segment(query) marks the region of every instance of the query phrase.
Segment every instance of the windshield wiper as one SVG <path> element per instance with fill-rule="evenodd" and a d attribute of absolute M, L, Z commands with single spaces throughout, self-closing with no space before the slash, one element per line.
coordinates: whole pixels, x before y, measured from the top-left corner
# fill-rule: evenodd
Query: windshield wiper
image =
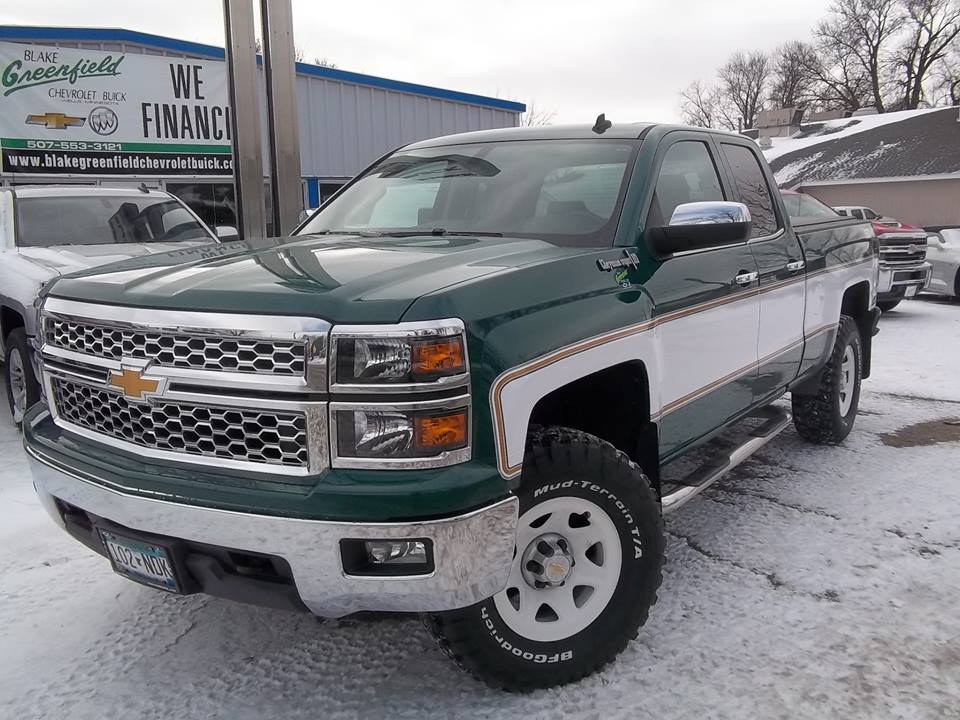
<path fill-rule="evenodd" d="M 429 230 L 424 229 L 408 231 L 384 231 L 379 234 L 388 237 L 399 237 L 397 238 L 424 236 L 463 236 L 486 237 L 503 237 L 503 233 L 497 232 L 475 231 L 451 231 L 444 228 L 434 228 Z"/>
<path fill-rule="evenodd" d="M 303 233 L 309 235 L 351 235 L 365 237 L 383 237 L 384 233 L 366 230 L 355 230 L 338 229 L 334 230 L 321 230 Z"/>

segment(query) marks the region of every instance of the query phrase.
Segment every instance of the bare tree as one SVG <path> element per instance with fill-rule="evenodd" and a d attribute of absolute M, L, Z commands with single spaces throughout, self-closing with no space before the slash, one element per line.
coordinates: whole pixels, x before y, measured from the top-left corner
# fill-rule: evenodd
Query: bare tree
<path fill-rule="evenodd" d="M 931 73 L 938 63 L 943 60 L 960 33 L 960 3 L 956 0 L 904 0 L 906 10 L 904 39 L 894 58 L 898 96 L 896 104 L 899 109 L 917 109 L 924 99 L 925 84 L 930 78 Z"/>
<path fill-rule="evenodd" d="M 947 104 L 953 106 L 960 105 L 960 42 L 956 42 L 952 51 L 947 54 L 938 64 L 933 76 L 933 81 L 935 85 L 935 91 L 934 104 Z"/>
<path fill-rule="evenodd" d="M 830 9 L 831 17 L 820 23 L 815 32 L 816 37 L 824 44 L 833 45 L 835 53 L 848 53 L 866 76 L 872 97 L 872 103 L 879 112 L 884 112 L 892 48 L 891 44 L 901 26 L 904 14 L 902 7 L 904 0 L 835 0 Z"/>
<path fill-rule="evenodd" d="M 753 52 L 746 54 L 738 51 L 732 55 L 728 61 L 718 70 L 719 88 L 724 100 L 732 105 L 742 122 L 742 129 L 749 129 L 753 127 L 760 111 L 764 109 L 767 87 L 770 76 L 770 65 L 768 57 L 762 52 Z"/>
<path fill-rule="evenodd" d="M 521 115 L 520 122 L 520 126 L 542 126 L 551 124 L 556 115 L 556 111 L 537 106 L 535 102 L 532 101 L 527 104 L 527 110 Z"/>
<path fill-rule="evenodd" d="M 815 103 L 817 92 L 817 69 L 820 63 L 816 50 L 810 44 L 799 41 L 790 41 L 782 45 L 775 50 L 771 59 L 770 103 L 779 108 L 805 108 Z"/>
<path fill-rule="evenodd" d="M 872 103 L 872 85 L 868 75 L 857 58 L 848 52 L 846 48 L 821 35 L 818 37 L 816 62 L 810 69 L 817 82 L 815 93 L 815 104 L 824 110 L 842 110 L 852 112 Z"/>
<path fill-rule="evenodd" d="M 716 105 L 716 92 L 698 79 L 686 87 L 680 94 L 680 110 L 684 123 L 695 127 L 712 128 L 717 128 Z"/>
<path fill-rule="evenodd" d="M 335 69 L 339 66 L 324 56 L 315 56 L 313 61 L 315 65 L 328 68 Z"/>

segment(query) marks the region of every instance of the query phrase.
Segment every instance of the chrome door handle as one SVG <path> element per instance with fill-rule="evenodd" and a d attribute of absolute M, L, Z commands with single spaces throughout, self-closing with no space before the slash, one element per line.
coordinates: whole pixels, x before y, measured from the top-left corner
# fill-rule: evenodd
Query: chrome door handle
<path fill-rule="evenodd" d="M 755 272 L 750 272 L 738 274 L 735 278 L 735 282 L 739 285 L 744 286 L 751 284 L 753 281 L 757 280 L 759 276 L 759 272 L 753 271 Z"/>
<path fill-rule="evenodd" d="M 786 270 L 790 272 L 795 272 L 800 270 L 805 267 L 805 260 L 799 260 L 797 261 L 789 262 L 786 266 Z"/>

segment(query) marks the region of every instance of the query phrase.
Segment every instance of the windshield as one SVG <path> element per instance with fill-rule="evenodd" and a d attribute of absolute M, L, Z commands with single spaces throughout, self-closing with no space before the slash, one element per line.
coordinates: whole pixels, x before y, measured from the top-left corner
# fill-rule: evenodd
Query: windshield
<path fill-rule="evenodd" d="M 170 198 L 145 196 L 121 195 L 113 196 L 90 195 L 86 196 L 18 197 L 16 202 L 17 214 L 17 245 L 23 247 L 43 247 L 67 245 L 85 245 L 168 242 L 186 240 L 214 240 L 204 226 L 180 203 Z"/>
<path fill-rule="evenodd" d="M 486 234 L 536 238 L 567 245 L 611 245 L 626 182 L 636 143 L 599 140 L 516 141 L 402 150 L 380 162 L 325 206 L 300 230 L 299 234 L 338 231 L 380 234 Z"/>
<path fill-rule="evenodd" d="M 840 213 L 829 207 L 812 196 L 801 194 L 786 193 L 782 195 L 785 208 L 791 219 L 800 218 L 836 218 Z"/>

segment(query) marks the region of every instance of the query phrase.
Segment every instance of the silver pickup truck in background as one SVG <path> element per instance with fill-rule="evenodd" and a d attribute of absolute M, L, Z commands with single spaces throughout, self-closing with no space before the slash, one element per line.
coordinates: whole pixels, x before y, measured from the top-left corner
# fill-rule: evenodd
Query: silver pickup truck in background
<path fill-rule="evenodd" d="M 4 359 L 4 380 L 14 421 L 19 424 L 27 407 L 38 399 L 39 391 L 29 350 L 35 331 L 34 301 L 43 285 L 61 275 L 134 257 L 217 242 L 217 236 L 178 198 L 160 190 L 103 187 L 42 185 L 0 188 L 0 350 Z M 225 238 L 236 235 L 235 228 L 217 228 L 217 233 Z"/>

